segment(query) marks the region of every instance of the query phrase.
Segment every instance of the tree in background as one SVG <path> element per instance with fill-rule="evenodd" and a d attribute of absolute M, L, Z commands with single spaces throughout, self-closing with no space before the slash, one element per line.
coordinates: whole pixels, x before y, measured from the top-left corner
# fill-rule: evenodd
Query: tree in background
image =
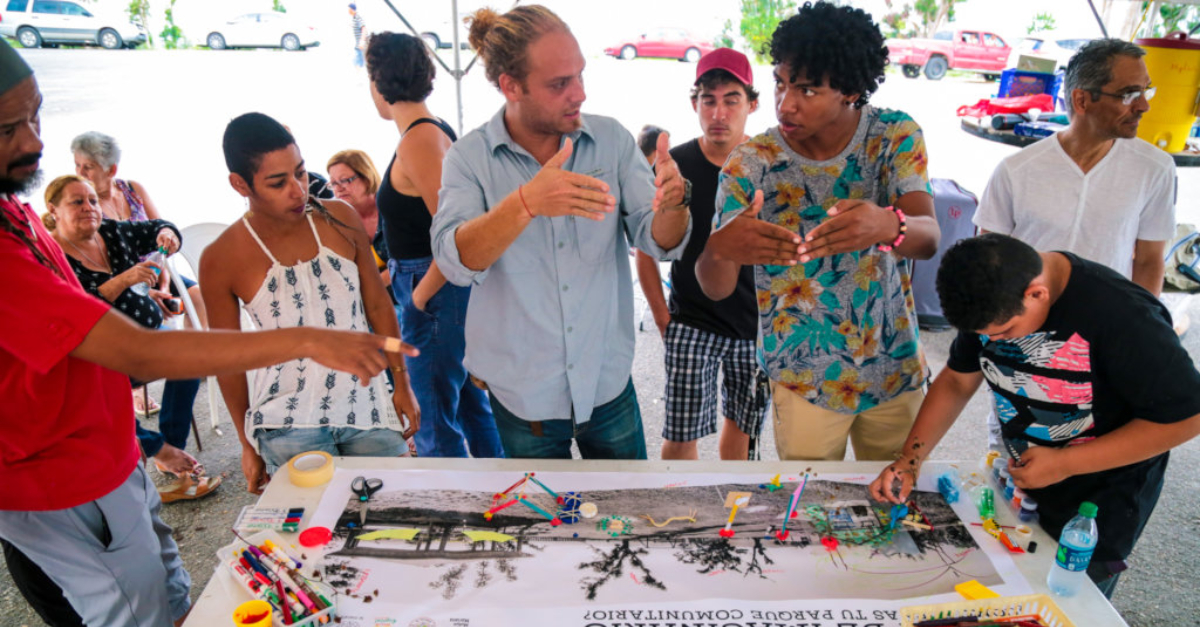
<path fill-rule="evenodd" d="M 149 22 L 150 4 L 149 0 L 130 0 L 126 10 L 132 22 L 140 26 L 147 34 L 147 46 L 153 47 L 153 42 L 148 29 Z"/>
<path fill-rule="evenodd" d="M 173 9 L 177 0 L 170 0 L 169 6 L 165 11 L 165 24 L 164 29 L 160 35 L 163 44 L 166 49 L 175 49 L 179 48 L 183 35 L 182 31 L 174 21 L 174 16 Z"/>
<path fill-rule="evenodd" d="M 915 33 L 915 25 L 909 20 L 912 10 L 911 6 L 906 4 L 899 10 L 890 11 L 884 15 L 880 22 L 885 39 L 904 38 L 914 37 Z M 892 8 L 890 0 L 887 4 L 889 9 Z"/>
<path fill-rule="evenodd" d="M 1032 21 L 1026 30 L 1027 34 L 1033 34 L 1038 32 L 1054 30 L 1057 25 L 1053 14 L 1049 13 L 1039 13 L 1034 16 Z"/>
<path fill-rule="evenodd" d="M 772 35 L 780 22 L 795 10 L 796 6 L 794 0 L 741 0 L 741 10 L 740 33 L 757 62 L 764 63 Z M 719 41 L 732 43 L 732 23 L 728 21 Z"/>
<path fill-rule="evenodd" d="M 1165 3 L 1159 6 L 1159 19 L 1156 23 L 1152 33 L 1147 35 L 1153 37 L 1162 37 L 1174 31 L 1181 31 L 1189 32 L 1200 24 L 1200 8 L 1192 5 Z M 1143 13 L 1148 10 L 1150 2 L 1143 2 Z"/>
<path fill-rule="evenodd" d="M 922 21 L 919 32 L 922 37 L 930 37 L 940 29 L 944 22 L 953 22 L 955 17 L 954 6 L 967 0 L 915 0 L 913 8 Z"/>
<path fill-rule="evenodd" d="M 967 0 L 915 0 L 914 2 L 901 4 L 892 0 L 884 0 L 888 11 L 880 21 L 885 38 L 930 37 L 940 29 L 945 22 L 953 22 L 955 18 L 954 6 Z"/>
<path fill-rule="evenodd" d="M 287 11 L 286 6 L 285 8 L 281 0 L 273 0 L 273 4 L 272 9 L 277 12 L 286 13 Z"/>
<path fill-rule="evenodd" d="M 732 36 L 733 32 L 732 19 L 726 19 L 721 33 L 714 42 L 714 46 L 718 48 L 733 48 L 735 44 Z"/>

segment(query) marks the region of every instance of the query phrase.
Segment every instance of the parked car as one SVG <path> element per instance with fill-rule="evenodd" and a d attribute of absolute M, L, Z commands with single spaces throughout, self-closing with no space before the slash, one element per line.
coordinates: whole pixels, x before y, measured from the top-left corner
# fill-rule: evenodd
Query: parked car
<path fill-rule="evenodd" d="M 1014 45 L 1007 63 L 1007 67 L 1018 68 L 1018 60 L 1021 55 L 1033 56 L 1052 59 L 1056 61 L 1056 69 L 1065 69 L 1070 59 L 1084 44 L 1101 35 L 1098 33 L 1090 37 L 1053 31 L 1044 31 L 1027 36 Z"/>
<path fill-rule="evenodd" d="M 128 15 L 116 9 L 101 10 L 94 5 L 85 6 L 78 2 L 67 0 L 7 0 L 5 8 L 0 14 L 0 36 L 14 38 L 27 48 L 36 48 L 45 45 L 70 44 L 98 44 L 109 50 L 135 46 L 146 41 L 147 37 L 142 27 L 132 22 Z"/>
<path fill-rule="evenodd" d="M 243 14 L 211 29 L 205 38 L 205 45 L 214 50 L 223 50 L 229 48 L 247 48 L 256 47 L 279 48 L 292 51 L 301 50 L 319 45 L 314 28 L 299 23 L 285 14 L 273 11 L 269 12 Z"/>
<path fill-rule="evenodd" d="M 990 80 L 996 79 L 1007 66 L 1011 48 L 1000 36 L 990 32 L 974 30 L 941 31 L 929 39 L 887 40 L 891 65 L 899 65 L 907 78 L 917 78 L 923 72 L 929 80 L 940 80 L 951 69 L 981 72 Z"/>
<path fill-rule="evenodd" d="M 631 60 L 638 57 L 674 58 L 693 63 L 698 61 L 700 57 L 715 49 L 711 43 L 697 38 L 685 30 L 677 28 L 658 28 L 642 34 L 637 38 L 620 41 L 617 45 L 605 49 L 605 54 L 625 60 Z"/>

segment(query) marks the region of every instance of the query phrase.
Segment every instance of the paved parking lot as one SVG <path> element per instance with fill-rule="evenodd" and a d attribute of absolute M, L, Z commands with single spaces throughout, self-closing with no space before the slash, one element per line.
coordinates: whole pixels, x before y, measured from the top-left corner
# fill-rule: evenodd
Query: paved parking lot
<path fill-rule="evenodd" d="M 42 116 L 46 179 L 73 171 L 69 140 L 82 131 L 99 130 L 118 137 L 124 151 L 120 174 L 144 183 L 165 217 L 183 226 L 200 222 L 231 222 L 244 211 L 244 202 L 229 187 L 219 141 L 227 120 L 247 111 L 263 111 L 290 125 L 312 170 L 323 171 L 327 157 L 350 146 L 368 151 L 379 164 L 386 163 L 396 140 L 395 126 L 378 118 L 368 96 L 365 74 L 351 66 L 349 50 L 326 47 L 306 52 L 246 51 L 111 52 L 99 50 L 25 50 L 46 98 Z M 1200 502 L 1196 498 L 1200 443 L 1192 442 L 1176 450 L 1160 505 L 1132 559 L 1133 570 L 1125 575 L 1113 603 L 1134 626 L 1200 624 L 1200 596 L 1185 591 L 1200 560 Z M 963 78 L 909 80 L 892 73 L 873 102 L 907 111 L 924 127 L 933 177 L 951 178 L 979 194 L 996 163 L 1015 149 L 971 137 L 959 130 L 953 109 L 989 95 L 995 84 Z M 648 122 L 663 126 L 681 143 L 698 130 L 687 96 L 695 66 L 669 61 L 619 62 L 588 51 L 586 112 L 614 116 L 633 132 Z M 245 491 L 239 463 L 240 450 L 227 414 L 222 410 L 223 437 L 203 428 L 204 452 L 197 454 L 212 472 L 226 475 L 226 484 L 209 500 L 168 505 L 165 518 L 174 526 L 198 593 L 213 571 L 215 549 L 228 541 L 227 529 L 241 507 L 254 501 Z M 662 346 L 647 315 L 645 332 L 639 333 L 634 373 L 652 456 L 661 444 Z M 935 458 L 976 460 L 983 452 L 985 404 L 978 395 L 936 453 Z M 502 100 L 476 67 L 463 81 L 464 125 L 468 130 L 491 118 Z M 0 625 L 38 624 L 4 573 L 0 573 Z M 763 96 L 762 109 L 752 117 L 747 130 L 755 134 L 773 123 L 770 68 L 756 67 L 756 84 Z M 1197 221 L 1200 172 L 1180 173 L 1180 221 Z M 455 125 L 455 84 L 442 72 L 430 103 L 432 110 Z M 921 337 L 935 371 L 943 366 L 951 335 L 926 333 Z M 702 444 L 702 459 L 717 459 L 715 437 Z M 1185 342 L 1193 357 L 1200 354 L 1200 340 L 1194 330 Z M 770 426 L 763 439 L 764 457 L 775 458 Z M 196 413 L 204 425 L 208 415 L 202 389 Z M 1200 321 L 1200 305 L 1195 305 L 1190 317 Z"/>

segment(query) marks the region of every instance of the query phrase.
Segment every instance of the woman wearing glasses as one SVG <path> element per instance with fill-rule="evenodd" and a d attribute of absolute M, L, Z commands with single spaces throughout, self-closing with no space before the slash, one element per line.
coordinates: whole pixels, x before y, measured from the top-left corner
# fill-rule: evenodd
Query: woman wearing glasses
<path fill-rule="evenodd" d="M 433 87 L 435 68 L 422 42 L 414 36 L 384 32 L 372 36 L 366 52 L 372 98 L 381 117 L 395 122 L 402 138 L 380 184 L 376 202 L 383 221 L 394 294 L 401 306 L 402 339 L 420 349 L 420 356 L 407 359 L 411 383 L 422 411 L 422 421 L 415 439 L 418 455 L 434 457 L 500 457 L 504 455 L 486 394 L 471 383 L 463 363 L 465 348 L 464 325 L 470 288 L 447 284 L 431 257 L 430 226 L 437 207 L 443 157 L 457 136 L 448 124 L 433 115 L 425 103 Z"/>
<path fill-rule="evenodd" d="M 327 163 L 327 170 L 329 177 L 328 186 L 332 191 L 336 198 L 350 204 L 362 220 L 365 230 L 371 238 L 371 242 L 386 284 L 391 282 L 386 269 L 386 263 L 389 257 L 376 199 L 380 181 L 380 176 L 371 158 L 364 152 L 355 148 L 337 152 Z"/>

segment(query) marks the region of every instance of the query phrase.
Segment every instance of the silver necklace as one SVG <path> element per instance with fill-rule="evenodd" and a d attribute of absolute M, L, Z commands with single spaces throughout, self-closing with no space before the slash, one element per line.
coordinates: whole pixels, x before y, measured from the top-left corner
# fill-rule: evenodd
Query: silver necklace
<path fill-rule="evenodd" d="M 102 243 L 99 247 L 103 259 L 105 263 L 98 263 L 89 255 L 80 248 L 72 241 L 64 237 L 69 245 L 77 252 L 89 263 L 94 267 L 104 269 L 108 274 L 112 275 L 112 268 L 108 258 L 104 247 Z M 95 240 L 95 235 L 93 235 L 91 240 Z"/>

